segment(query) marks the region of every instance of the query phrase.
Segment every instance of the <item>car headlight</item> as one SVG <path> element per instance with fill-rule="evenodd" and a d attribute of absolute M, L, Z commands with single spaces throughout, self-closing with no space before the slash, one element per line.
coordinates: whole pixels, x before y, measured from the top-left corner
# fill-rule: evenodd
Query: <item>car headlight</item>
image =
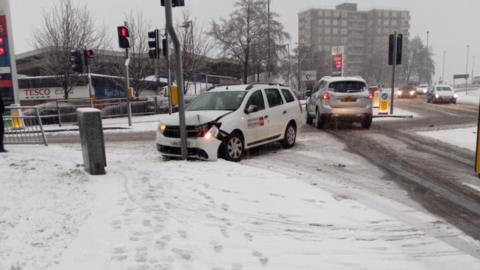
<path fill-rule="evenodd" d="M 402 91 L 398 91 L 397 94 L 398 96 L 399 94 L 399 96 L 403 94 L 403 92 Z"/>
<path fill-rule="evenodd" d="M 437 94 L 436 93 L 435 98 L 439 98 L 439 94 Z"/>
<path fill-rule="evenodd" d="M 410 90 L 410 94 L 412 97 L 415 93 L 416 92 L 412 90 L 411 92 Z"/>
<path fill-rule="evenodd" d="M 159 131 L 163 134 L 166 129 L 167 126 L 164 124 L 160 124 L 159 127 Z"/>
<path fill-rule="evenodd" d="M 455 94 L 453 95 L 455 99 L 458 98 L 458 94 Z"/>
<path fill-rule="evenodd" d="M 217 126 L 215 125 L 213 125 L 204 136 L 204 138 L 208 140 L 212 138 L 216 138 L 218 135 L 220 131 L 219 130 Z"/>
<path fill-rule="evenodd" d="M 427 94 L 425 93 L 427 93 L 427 89 L 423 89 L 423 93 Z"/>

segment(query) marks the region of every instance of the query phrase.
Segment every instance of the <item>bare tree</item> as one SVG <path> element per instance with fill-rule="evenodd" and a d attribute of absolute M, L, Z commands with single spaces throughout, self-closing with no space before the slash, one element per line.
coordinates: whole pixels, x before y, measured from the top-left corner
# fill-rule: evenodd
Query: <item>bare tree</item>
<path fill-rule="evenodd" d="M 224 56 L 236 59 L 243 67 L 243 79 L 244 83 L 247 83 L 249 73 L 252 42 L 257 35 L 259 26 L 257 25 L 258 19 L 256 19 L 256 11 L 259 7 L 258 1 L 250 0 L 238 0 L 235 4 L 236 10 L 230 15 L 230 19 L 222 19 L 218 22 L 212 21 L 212 28 L 210 33 L 223 52 Z"/>
<path fill-rule="evenodd" d="M 51 9 L 43 11 L 43 22 L 41 26 L 34 30 L 33 37 L 33 44 L 38 49 L 48 49 L 49 52 L 43 61 L 42 72 L 46 75 L 57 75 L 57 83 L 62 86 L 64 93 L 64 98 L 67 99 L 72 88 L 78 81 L 80 77 L 74 75 L 71 69 L 71 51 L 75 50 L 90 49 L 97 50 L 105 46 L 106 40 L 105 28 L 97 27 L 94 19 L 85 5 L 76 4 L 71 0 L 58 0 Z"/>
<path fill-rule="evenodd" d="M 184 12 L 183 17 L 183 25 L 177 27 L 177 33 L 179 33 L 180 42 L 182 45 L 182 56 L 184 75 L 187 80 L 184 88 L 189 89 L 191 81 L 197 79 L 198 74 L 207 69 L 207 57 L 214 45 L 207 33 L 204 26 L 199 24 L 197 20 L 191 17 L 189 12 Z"/>

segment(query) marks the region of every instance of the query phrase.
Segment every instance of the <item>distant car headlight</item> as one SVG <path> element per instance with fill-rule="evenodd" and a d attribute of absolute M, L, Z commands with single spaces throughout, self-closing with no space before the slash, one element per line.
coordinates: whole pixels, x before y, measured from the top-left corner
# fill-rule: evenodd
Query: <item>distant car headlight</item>
<path fill-rule="evenodd" d="M 423 89 L 423 93 L 426 94 L 427 93 L 427 89 Z"/>
<path fill-rule="evenodd" d="M 410 90 L 410 94 L 412 97 L 415 93 L 415 91 L 413 89 L 411 92 Z"/>
<path fill-rule="evenodd" d="M 397 95 L 401 96 L 403 93 L 403 91 L 399 91 L 398 90 Z"/>
<path fill-rule="evenodd" d="M 454 94 L 454 98 L 457 99 L 458 98 L 458 94 Z"/>
<path fill-rule="evenodd" d="M 436 98 L 438 99 L 440 97 L 439 94 L 436 94 L 435 97 Z"/>

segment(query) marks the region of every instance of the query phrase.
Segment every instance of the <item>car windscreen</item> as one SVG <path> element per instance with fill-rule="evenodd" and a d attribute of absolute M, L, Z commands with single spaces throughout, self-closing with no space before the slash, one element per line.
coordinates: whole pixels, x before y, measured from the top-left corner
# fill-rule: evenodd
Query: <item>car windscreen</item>
<path fill-rule="evenodd" d="M 205 93 L 196 98 L 192 103 L 188 106 L 187 111 L 204 111 L 217 110 L 234 111 L 238 109 L 242 103 L 245 96 L 246 96 L 247 92 L 243 91 L 227 91 L 223 92 L 213 92 Z"/>
<path fill-rule="evenodd" d="M 336 82 L 330 83 L 329 88 L 330 92 L 331 91 L 342 93 L 361 92 L 365 90 L 367 85 L 363 82 L 357 81 L 339 81 L 341 82 Z"/>
<path fill-rule="evenodd" d="M 436 90 L 439 91 L 451 91 L 453 90 L 449 87 L 437 87 Z"/>

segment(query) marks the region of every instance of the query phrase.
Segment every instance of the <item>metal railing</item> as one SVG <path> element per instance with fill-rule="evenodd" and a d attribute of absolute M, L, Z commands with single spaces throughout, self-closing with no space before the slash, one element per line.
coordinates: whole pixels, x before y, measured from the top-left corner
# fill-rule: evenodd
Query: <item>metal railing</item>
<path fill-rule="evenodd" d="M 77 109 L 80 108 L 92 107 L 101 110 L 103 119 L 112 118 L 129 117 L 138 116 L 153 115 L 168 112 L 168 102 L 167 98 L 157 96 L 145 98 L 129 100 L 125 98 L 101 99 L 94 100 L 90 99 L 78 99 L 58 100 L 36 106 L 39 110 L 41 119 L 43 124 L 58 124 L 60 127 L 65 124 L 77 123 Z M 129 106 L 131 110 L 128 109 Z"/>
<path fill-rule="evenodd" d="M 3 116 L 5 125 L 4 144 L 41 144 L 48 146 L 47 140 L 38 108 L 29 106 L 12 106 L 5 109 L 11 113 Z"/>

